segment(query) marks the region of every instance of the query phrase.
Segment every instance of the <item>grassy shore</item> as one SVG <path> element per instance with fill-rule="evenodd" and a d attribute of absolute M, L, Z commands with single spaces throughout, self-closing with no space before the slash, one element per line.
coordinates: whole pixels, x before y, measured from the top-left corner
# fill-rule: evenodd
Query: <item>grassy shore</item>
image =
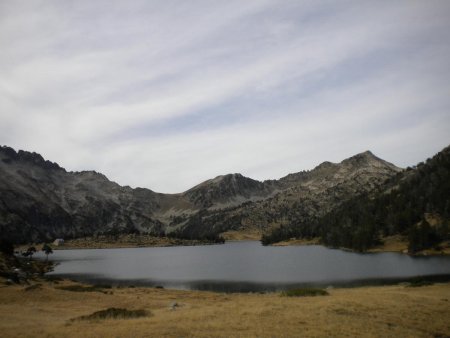
<path fill-rule="evenodd" d="M 300 245 L 321 245 L 320 238 L 315 237 L 317 238 L 307 239 L 298 239 L 294 238 L 286 241 L 283 241 L 272 244 L 274 246 L 281 246 Z"/>
<path fill-rule="evenodd" d="M 373 248 L 368 251 L 370 252 L 399 252 L 408 253 L 408 242 L 406 238 L 399 235 L 394 236 L 386 237 L 382 239 L 383 244 L 379 246 Z M 450 255 L 450 241 L 445 241 L 437 245 L 433 248 L 423 250 L 416 253 L 418 255 Z"/>
<path fill-rule="evenodd" d="M 419 287 L 391 286 L 328 290 L 328 295 L 311 297 L 283 297 L 280 293 L 262 294 L 221 294 L 209 292 L 168 290 L 148 288 L 97 288 L 88 292 L 83 292 L 83 287 L 67 288 L 75 283 L 69 281 L 49 282 L 34 282 L 35 287 L 20 285 L 0 285 L 0 331 L 2 337 L 195 337 L 341 337 L 349 336 L 382 337 L 450 337 L 450 284 L 440 284 Z"/>
<path fill-rule="evenodd" d="M 50 245 L 54 250 L 75 249 L 93 249 L 114 248 L 149 247 L 179 246 L 184 245 L 202 245 L 215 244 L 206 240 L 191 240 L 145 235 L 126 234 L 115 237 L 107 236 L 89 237 L 66 240 L 64 244 L 60 246 Z M 408 253 L 408 242 L 406 238 L 398 235 L 382 238 L 382 244 L 368 250 L 367 252 L 393 252 Z M 230 231 L 222 233 L 221 236 L 228 241 L 246 241 L 250 240 L 259 241 L 261 237 L 259 230 L 252 229 L 244 231 Z M 310 239 L 300 239 L 294 238 L 284 241 L 272 244 L 274 246 L 309 245 L 321 245 L 321 241 L 319 237 Z M 433 248 L 417 252 L 416 255 L 450 255 L 450 241 L 446 241 Z M 24 251 L 30 246 L 35 246 L 38 250 L 42 247 L 43 243 L 22 245 L 15 249 L 19 251 Z M 350 249 L 342 248 L 345 251 Z"/>
<path fill-rule="evenodd" d="M 163 237 L 159 237 L 148 235 L 123 234 L 115 237 L 109 236 L 86 237 L 66 240 L 63 245 L 57 246 L 51 245 L 52 249 L 56 250 L 73 249 L 94 249 L 117 248 L 142 247 L 162 247 L 188 245 L 202 245 L 213 244 L 209 241 L 205 240 L 192 240 Z M 22 245 L 16 248 L 18 251 L 25 250 L 30 246 L 34 246 L 40 249 L 43 244 L 41 243 Z"/>
<path fill-rule="evenodd" d="M 368 250 L 367 252 L 375 253 L 378 252 L 391 252 L 408 253 L 408 242 L 406 237 L 398 235 L 393 236 L 385 237 L 381 239 L 382 244 Z M 450 242 L 446 241 L 441 243 L 434 248 L 423 250 L 414 254 L 416 255 L 450 255 Z M 302 245 L 320 245 L 321 243 L 320 238 L 304 239 L 299 239 L 293 238 L 286 241 L 279 242 L 272 245 L 275 246 L 279 246 Z M 350 249 L 342 248 L 344 250 L 348 250 Z"/>

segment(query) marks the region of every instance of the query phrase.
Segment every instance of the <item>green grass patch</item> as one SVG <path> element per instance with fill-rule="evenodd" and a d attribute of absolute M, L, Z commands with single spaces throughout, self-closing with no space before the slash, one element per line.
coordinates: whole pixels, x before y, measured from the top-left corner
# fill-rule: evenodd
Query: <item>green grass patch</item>
<path fill-rule="evenodd" d="M 298 297 L 317 296 L 322 296 L 329 295 L 329 293 L 325 290 L 317 288 L 300 288 L 298 289 L 294 289 L 281 292 L 281 296 L 286 297 Z"/>
<path fill-rule="evenodd" d="M 89 315 L 79 317 L 74 320 L 94 320 L 117 319 L 130 319 L 144 317 L 149 316 L 152 314 L 149 312 L 141 309 L 137 310 L 130 310 L 122 308 L 108 308 L 108 309 L 97 311 Z"/>

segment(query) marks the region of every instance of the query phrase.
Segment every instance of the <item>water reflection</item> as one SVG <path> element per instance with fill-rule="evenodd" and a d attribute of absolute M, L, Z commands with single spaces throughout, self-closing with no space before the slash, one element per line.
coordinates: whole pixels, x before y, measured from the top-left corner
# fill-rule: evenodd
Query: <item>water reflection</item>
<path fill-rule="evenodd" d="M 141 285 L 152 286 L 161 285 L 167 288 L 246 292 L 273 291 L 301 286 L 316 285 L 324 286 L 333 285 L 349 285 L 396 281 L 416 276 L 450 275 L 450 257 L 413 257 L 395 253 L 361 254 L 330 249 L 319 246 L 264 247 L 258 242 L 246 242 L 229 242 L 223 245 L 205 246 L 149 248 L 97 249 L 75 250 L 61 250 L 55 251 L 52 258 L 60 263 L 51 274 L 58 276 L 96 283 L 104 283 L 120 285 Z"/>

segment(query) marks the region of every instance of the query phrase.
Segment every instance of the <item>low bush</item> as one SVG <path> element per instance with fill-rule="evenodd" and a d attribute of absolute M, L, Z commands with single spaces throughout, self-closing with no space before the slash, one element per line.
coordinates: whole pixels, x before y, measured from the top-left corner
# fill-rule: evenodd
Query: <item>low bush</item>
<path fill-rule="evenodd" d="M 108 308 L 108 309 L 97 311 L 89 315 L 79 317 L 74 320 L 91 320 L 114 319 L 129 319 L 136 318 L 145 317 L 150 315 L 150 313 L 146 311 L 141 309 L 137 310 L 130 310 L 122 308 Z"/>
<path fill-rule="evenodd" d="M 297 297 L 316 296 L 320 296 L 329 295 L 329 293 L 325 290 L 317 288 L 301 288 L 297 289 L 294 289 L 281 292 L 281 296 L 288 297 Z"/>
<path fill-rule="evenodd" d="M 111 289 L 112 287 L 112 285 L 106 284 L 96 284 L 92 286 L 96 288 L 107 289 Z"/>
<path fill-rule="evenodd" d="M 103 290 L 106 288 L 110 290 L 111 286 L 99 285 L 68 285 L 64 286 L 60 286 L 56 288 L 64 291 L 81 292 L 100 292 L 107 293 Z"/>
<path fill-rule="evenodd" d="M 418 280 L 411 280 L 408 286 L 406 287 L 419 287 L 432 285 L 433 283 L 429 281 L 421 279 L 416 279 Z"/>

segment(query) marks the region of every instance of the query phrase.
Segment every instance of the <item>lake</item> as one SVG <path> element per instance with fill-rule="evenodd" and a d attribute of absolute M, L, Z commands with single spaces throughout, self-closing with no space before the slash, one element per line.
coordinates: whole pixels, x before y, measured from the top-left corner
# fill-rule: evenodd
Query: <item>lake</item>
<path fill-rule="evenodd" d="M 317 245 L 305 246 L 265 247 L 256 241 L 240 241 L 217 245 L 165 247 L 102 249 L 55 250 L 49 257 L 58 264 L 50 275 L 99 284 L 155 286 L 159 285 L 166 288 L 245 292 L 252 291 L 273 291 L 302 286 L 338 286 L 371 284 L 401 281 L 411 277 L 424 276 L 450 275 L 450 256 L 414 257 L 397 253 L 384 253 L 364 254 L 332 249 Z M 46 256 L 40 252 L 35 255 L 41 259 Z"/>

